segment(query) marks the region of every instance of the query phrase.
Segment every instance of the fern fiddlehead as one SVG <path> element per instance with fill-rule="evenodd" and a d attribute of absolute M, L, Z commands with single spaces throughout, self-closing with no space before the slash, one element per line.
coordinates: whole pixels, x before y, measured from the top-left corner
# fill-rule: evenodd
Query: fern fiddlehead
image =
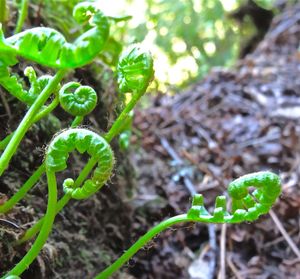
<path fill-rule="evenodd" d="M 76 128 L 76 129 L 65 130 L 54 138 L 48 147 L 46 152 L 45 163 L 46 172 L 49 192 L 48 193 L 48 202 L 46 215 L 39 234 L 32 247 L 22 259 L 6 276 L 11 275 L 19 275 L 23 273 L 25 269 L 29 266 L 39 253 L 46 241 L 51 230 L 54 220 L 56 212 L 57 196 L 57 190 L 56 173 L 64 170 L 67 166 L 67 160 L 71 152 L 75 150 L 81 153 L 87 152 L 98 164 L 91 178 L 85 181 L 81 187 L 77 187 L 75 183 L 70 179 L 65 180 L 64 185 L 64 190 L 75 199 L 83 199 L 87 198 L 99 190 L 106 182 L 110 177 L 112 173 L 114 162 L 114 156 L 109 144 L 100 136 L 93 132 L 85 129 Z"/>
<path fill-rule="evenodd" d="M 132 93 L 141 92 L 145 93 L 145 86 L 147 88 L 154 75 L 153 64 L 153 59 L 150 53 L 143 48 L 140 44 L 134 44 L 126 49 L 122 54 L 119 61 L 118 66 L 118 82 L 120 91 L 124 93 L 129 92 L 134 92 Z"/>
<path fill-rule="evenodd" d="M 96 276 L 95 279 L 104 279 L 108 278 L 114 273 L 154 237 L 161 232 L 174 225 L 179 223 L 188 222 L 219 223 L 238 223 L 246 221 L 254 221 L 261 215 L 267 213 L 275 202 L 281 191 L 281 186 L 279 177 L 275 174 L 270 172 L 259 172 L 257 173 L 253 173 L 240 177 L 229 184 L 228 192 L 234 202 L 238 201 L 235 206 L 232 206 L 231 212 L 227 211 L 226 204 L 226 200 L 225 196 L 221 196 L 217 197 L 213 214 L 210 214 L 204 206 L 203 196 L 198 194 L 193 197 L 192 207 L 187 213 L 170 218 L 160 223 L 154 227 L 143 236 L 134 244 L 119 258 L 110 266 Z M 257 188 L 252 194 L 248 193 L 248 189 L 251 186 Z"/>
<path fill-rule="evenodd" d="M 63 183 L 65 192 L 71 191 L 72 198 L 77 199 L 85 199 L 97 192 L 108 180 L 112 173 L 114 162 L 113 152 L 110 146 L 102 137 L 91 131 L 84 129 L 77 128 L 67 130 L 56 136 L 49 146 L 46 160 L 46 164 L 51 171 L 58 172 L 64 170 L 67 166 L 66 162 L 69 156 L 69 152 L 75 149 L 82 153 L 86 152 L 99 163 L 92 175 L 92 177 L 84 182 L 82 187 L 74 188 L 74 181 L 69 179 Z"/>
<path fill-rule="evenodd" d="M 5 57 L 8 51 L 12 52 L 16 56 L 20 56 L 24 58 L 38 63 L 45 66 L 62 69 L 80 67 L 90 62 L 103 48 L 109 34 L 109 24 L 108 20 L 98 8 L 95 4 L 87 2 L 77 4 L 74 8 L 73 15 L 79 24 L 89 24 L 89 29 L 79 37 L 72 43 L 67 42 L 63 35 L 54 29 L 43 27 L 39 27 L 27 30 L 8 38 L 1 40 L 4 41 L 0 45 L 0 61 Z"/>
<path fill-rule="evenodd" d="M 81 86 L 81 84 L 77 82 L 69 82 L 63 86 L 59 92 L 59 99 L 60 103 L 64 110 L 74 116 L 83 116 L 88 114 L 96 107 L 97 101 L 97 95 L 94 89 L 88 86 Z"/>
<path fill-rule="evenodd" d="M 133 93 L 130 101 L 114 123 L 105 138 L 109 141 L 117 135 L 122 131 L 123 127 L 128 121 L 128 117 L 130 117 L 130 113 L 137 103 L 140 98 L 142 97 L 153 78 L 154 74 L 153 63 L 153 59 L 150 52 L 143 47 L 139 44 L 134 44 L 126 49 L 121 55 L 117 68 L 118 84 L 120 92 L 125 93 Z"/>
<path fill-rule="evenodd" d="M 87 86 L 82 86 L 78 83 L 74 82 L 70 82 L 63 86 L 59 92 L 59 96 L 62 104 L 63 103 L 65 107 L 71 107 L 73 110 L 75 118 L 71 125 L 74 128 L 80 124 L 83 119 L 84 115 L 92 111 L 96 105 L 97 99 L 97 94 L 91 87 Z M 44 162 L 12 197 L 2 205 L 0 205 L 0 213 L 4 213 L 12 209 L 15 204 L 23 198 L 26 194 L 37 182 L 45 171 L 45 167 Z M 35 72 L 30 66 L 25 69 L 25 74 L 29 79 L 32 86 L 31 89 L 32 91 L 31 96 L 34 96 L 44 89 L 45 86 L 51 81 L 52 77 L 47 75 L 37 78 Z M 50 111 L 56 107 L 58 103 L 58 98 L 56 99 L 47 107 L 35 116 L 33 122 L 37 121 Z M 81 92 L 77 92 L 78 98 L 74 97 L 72 92 L 69 92 L 70 87 L 76 91 L 83 91 Z M 0 150 L 4 148 L 7 143 L 3 140 L 3 148 L 0 144 Z M 69 109 L 65 109 L 70 113 Z M 58 91 L 59 87 L 55 90 Z M 90 184 L 89 182 L 86 183 Z"/>
<path fill-rule="evenodd" d="M 258 173 L 248 174 L 243 176 L 235 180 L 229 184 L 228 192 L 232 199 L 232 210 L 236 215 L 241 215 L 241 219 L 245 220 L 250 221 L 257 219 L 260 215 L 268 212 L 275 201 L 281 192 L 281 187 L 280 180 L 278 176 L 272 173 L 268 172 L 256 172 Z M 250 195 L 248 192 L 248 188 L 252 186 L 257 189 Z M 249 209 L 245 212 L 245 208 Z"/>
<path fill-rule="evenodd" d="M 27 92 L 19 82 L 16 76 L 11 74 L 8 67 L 2 64 L 1 65 L 1 60 L 0 62 L 0 85 L 4 88 L 12 95 L 18 99 L 22 102 L 28 105 L 32 104 L 33 100 L 29 97 Z"/>

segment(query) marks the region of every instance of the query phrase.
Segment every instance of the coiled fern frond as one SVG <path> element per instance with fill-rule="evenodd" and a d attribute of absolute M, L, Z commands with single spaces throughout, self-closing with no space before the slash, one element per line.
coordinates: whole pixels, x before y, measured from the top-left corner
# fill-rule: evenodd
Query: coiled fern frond
<path fill-rule="evenodd" d="M 88 24 L 88 30 L 81 35 L 72 43 L 67 42 L 64 36 L 56 30 L 45 27 L 39 27 L 30 29 L 5 39 L 2 32 L 0 35 L 0 61 L 7 65 L 12 65 L 12 61 L 6 61 L 9 52 L 16 63 L 15 56 L 20 56 L 27 59 L 48 67 L 64 69 L 80 67 L 90 62 L 103 48 L 109 34 L 109 23 L 107 18 L 97 7 L 94 3 L 85 2 L 77 4 L 74 8 L 73 15 L 79 24 Z"/>

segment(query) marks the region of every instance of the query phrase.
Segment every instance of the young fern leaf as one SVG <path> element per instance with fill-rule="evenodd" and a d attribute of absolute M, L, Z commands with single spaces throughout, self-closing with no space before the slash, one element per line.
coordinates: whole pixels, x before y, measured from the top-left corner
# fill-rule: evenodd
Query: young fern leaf
<path fill-rule="evenodd" d="M 36 100 L 38 96 L 53 78 L 53 76 L 49 75 L 43 75 L 37 78 L 36 73 L 32 66 L 30 66 L 25 68 L 24 73 L 25 76 L 28 77 L 30 84 L 30 88 L 27 94 L 28 94 L 28 98 L 30 98 L 30 104 L 31 104 Z M 60 89 L 61 85 L 59 83 L 56 88 L 52 92 L 56 95 Z"/>
<path fill-rule="evenodd" d="M 248 220 L 246 221 L 251 221 L 257 218 L 261 215 L 267 213 L 281 192 L 280 180 L 278 176 L 270 172 L 258 172 L 256 173 L 248 174 L 241 177 L 235 180 L 229 184 L 228 192 L 232 199 L 232 211 L 237 212 L 242 216 L 242 218 Z M 248 188 L 252 186 L 256 188 L 252 195 L 248 193 Z M 245 208 L 249 210 L 245 212 Z"/>
<path fill-rule="evenodd" d="M 110 130 L 105 137 L 108 142 L 117 135 L 123 130 L 123 127 L 127 122 L 131 112 L 139 100 L 144 94 L 152 79 L 154 75 L 153 63 L 153 59 L 150 52 L 146 50 L 144 50 L 142 46 L 138 44 L 134 44 L 126 49 L 121 55 L 118 63 L 117 70 L 118 81 L 119 89 L 121 93 L 133 93 L 130 101 L 114 123 Z"/>
<path fill-rule="evenodd" d="M 144 50 L 140 44 L 134 44 L 126 49 L 122 54 L 119 61 L 117 69 L 118 75 L 118 82 L 120 91 L 124 93 L 129 92 L 143 92 L 144 93 L 150 82 L 153 78 L 154 73 L 153 66 L 153 59 L 149 51 Z"/>
<path fill-rule="evenodd" d="M 77 82 L 69 82 L 63 86 L 59 92 L 59 100 L 61 105 L 64 110 L 74 116 L 84 116 L 88 114 L 96 107 L 97 101 L 97 95 L 95 91 L 92 87 L 86 86 L 81 86 L 81 84 Z"/>
<path fill-rule="evenodd" d="M 97 275 L 94 279 L 104 279 L 109 278 L 114 273 L 123 265 L 137 252 L 153 238 L 160 233 L 170 227 L 179 223 L 188 222 L 221 223 L 238 223 L 246 221 L 254 221 L 261 215 L 267 213 L 275 202 L 281 191 L 281 186 L 279 177 L 275 174 L 270 172 L 259 172 L 246 175 L 239 178 L 230 183 L 228 190 L 229 194 L 233 199 L 233 201 L 240 201 L 243 205 L 243 209 L 239 209 L 233 210 L 232 214 L 226 210 L 226 198 L 222 196 L 217 197 L 214 211 L 212 215 L 205 209 L 204 204 L 203 196 L 198 194 L 193 197 L 192 208 L 187 212 L 189 213 L 176 216 L 163 221 L 151 229 L 134 244 L 119 258 L 111 265 L 102 272 Z M 252 186 L 258 189 L 253 194 L 257 200 L 253 199 L 251 195 L 248 192 L 248 188 Z"/>
<path fill-rule="evenodd" d="M 2 39 L 2 44 L 0 44 L 0 61 L 5 59 L 7 52 L 11 52 L 16 56 L 20 56 L 26 59 L 31 60 L 45 66 L 62 69 L 73 68 L 80 67 L 90 62 L 103 48 L 109 34 L 109 24 L 108 20 L 98 8 L 95 4 L 87 2 L 77 4 L 74 8 L 73 15 L 79 24 L 88 24 L 89 28 L 87 31 L 80 36 L 72 43 L 67 42 L 63 35 L 54 29 L 43 27 L 39 27 L 27 30 L 6 39 Z"/>
<path fill-rule="evenodd" d="M 0 62 L 0 85 L 4 87 L 7 91 L 22 102 L 29 106 L 31 106 L 34 102 L 38 96 L 51 80 L 53 77 L 49 75 L 44 75 L 38 78 L 37 78 L 34 70 L 31 66 L 24 69 L 24 75 L 27 76 L 31 84 L 31 86 L 28 91 L 24 89 L 21 83 L 20 84 L 16 76 L 10 74 L 9 68 Z M 55 93 L 59 91 L 60 85 L 58 85 L 54 92 Z"/>
<path fill-rule="evenodd" d="M 63 132 L 56 136 L 50 144 L 47 151 L 46 161 L 45 162 L 48 170 L 52 172 L 60 172 L 67 168 L 67 160 L 70 152 L 75 149 L 82 153 L 86 152 L 99 163 L 94 171 L 91 178 L 85 181 L 82 187 L 77 188 L 73 188 L 74 184 L 69 178 L 64 183 L 64 188 L 65 192 L 72 192 L 72 198 L 77 199 L 85 199 L 97 192 L 107 181 L 111 176 L 114 164 L 114 157 L 112 149 L 105 139 L 93 132 L 85 129 L 75 128 L 77 129 L 70 129 Z"/>
<path fill-rule="evenodd" d="M 16 76 L 15 75 L 11 75 L 8 67 L 1 62 L 1 59 L 0 62 L 0 85 L 4 88 L 12 95 L 22 102 L 28 105 L 32 104 L 32 100 L 28 94 L 28 93 L 19 82 Z"/>
<path fill-rule="evenodd" d="M 268 212 L 281 192 L 281 186 L 279 177 L 275 174 L 270 172 L 258 172 L 245 175 L 235 180 L 229 184 L 228 191 L 229 196 L 232 198 L 232 209 L 228 212 L 226 209 L 226 200 L 225 196 L 219 196 L 216 200 L 216 205 L 212 216 L 205 209 L 202 195 L 195 195 L 192 207 L 188 213 L 189 217 L 196 221 L 214 223 L 237 223 L 245 221 L 255 221 L 259 216 Z M 254 187 L 257 189 L 251 195 L 248 191 L 248 187 Z"/>

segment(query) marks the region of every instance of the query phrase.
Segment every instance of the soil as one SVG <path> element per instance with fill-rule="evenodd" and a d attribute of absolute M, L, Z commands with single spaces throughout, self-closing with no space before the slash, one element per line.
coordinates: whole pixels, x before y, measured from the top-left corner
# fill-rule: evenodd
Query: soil
<path fill-rule="evenodd" d="M 234 225 L 206 225 L 202 224 L 178 226 L 161 234 L 135 256 L 114 278 L 216 278 L 225 274 L 229 278 L 300 278 L 300 227 L 299 223 L 300 195 L 299 181 L 300 93 L 300 54 L 298 50 L 300 38 L 300 4 L 286 11 L 274 19 L 270 30 L 255 51 L 242 60 L 231 70 L 215 69 L 202 81 L 174 97 L 159 94 L 151 98 L 150 108 L 136 110 L 131 149 L 127 152 L 119 152 L 117 143 L 113 142 L 118 164 L 111 182 L 96 195 L 85 201 L 73 201 L 57 216 L 52 234 L 39 257 L 21 278 L 91 278 L 116 258 L 153 225 L 167 217 L 186 212 L 190 205 L 191 194 L 194 190 L 204 195 L 207 208 L 212 211 L 216 195 L 226 194 L 226 187 L 231 180 L 246 173 L 264 170 L 271 170 L 279 174 L 283 182 L 283 193 L 274 208 L 272 214 L 261 217 L 257 222 Z M 14 157 L 10 167 L 0 179 L 1 199 L 11 196 L 42 162 L 45 146 L 59 129 L 67 127 L 71 119 L 59 109 L 54 115 L 42 121 L 31 129 L 24 139 L 19 152 Z M 0 219 L 0 271 L 4 272 L 13 266 L 29 248 L 31 243 L 13 248 L 12 243 L 45 212 L 47 189 L 44 177 L 19 205 Z M 113 84 L 104 87 L 89 66 L 70 74 L 66 80 L 78 80 L 95 88 L 102 102 L 84 124 L 100 133 L 105 132 L 115 116 L 117 97 Z M 16 128 L 27 108 L 1 90 L 0 115 L 0 138 Z M 84 163 L 76 153 L 71 159 L 71 167 L 66 175 L 75 175 Z M 287 242 L 285 238 L 290 238 L 295 246 Z M 16 69 L 21 75 L 22 64 Z M 286 233 L 282 234 L 282 226 Z"/>

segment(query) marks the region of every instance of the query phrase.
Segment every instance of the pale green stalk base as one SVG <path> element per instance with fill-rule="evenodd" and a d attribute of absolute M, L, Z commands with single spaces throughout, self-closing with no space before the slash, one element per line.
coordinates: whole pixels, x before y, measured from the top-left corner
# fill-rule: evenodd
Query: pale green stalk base
<path fill-rule="evenodd" d="M 44 104 L 51 94 L 55 89 L 58 84 L 62 79 L 66 72 L 66 70 L 59 70 L 57 73 L 44 89 L 30 108 L 23 119 L 15 132 L 6 148 L 3 153 L 0 159 L 0 177 L 8 166 L 9 162 L 16 151 L 22 139 L 31 125 L 33 120 L 37 114 L 40 109 Z"/>
<path fill-rule="evenodd" d="M 168 219 L 160 223 L 154 227 L 143 236 L 139 238 L 137 242 L 132 245 L 126 252 L 111 265 L 103 271 L 96 276 L 95 279 L 103 279 L 108 278 L 127 262 L 135 254 L 152 239 L 158 234 L 170 227 L 176 224 L 183 222 L 196 222 L 189 218 L 188 218 L 187 214 L 183 214 Z"/>

